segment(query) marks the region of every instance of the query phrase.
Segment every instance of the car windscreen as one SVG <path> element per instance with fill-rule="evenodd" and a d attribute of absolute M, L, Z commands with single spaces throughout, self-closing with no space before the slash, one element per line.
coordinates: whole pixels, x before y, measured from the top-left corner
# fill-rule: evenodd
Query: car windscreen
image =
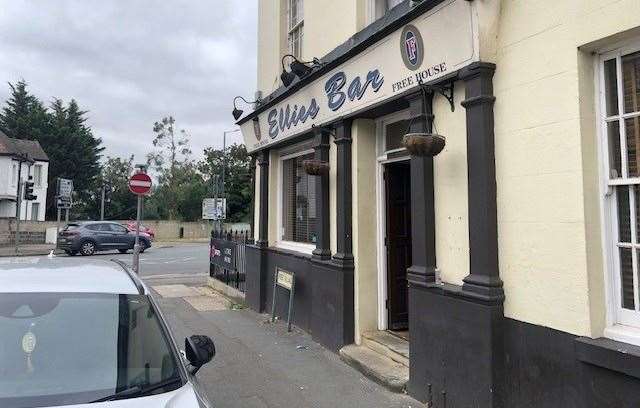
<path fill-rule="evenodd" d="M 64 231 L 68 231 L 73 230 L 79 227 L 79 224 L 68 224 L 64 226 L 62 230 Z"/>
<path fill-rule="evenodd" d="M 20 293 L 0 295 L 0 408 L 54 406 L 87 403 L 135 386 L 145 387 L 181 377 L 176 356 L 152 304 L 145 295 Z M 178 381 L 171 389 L 178 388 L 183 381 Z M 166 392 L 170 389 L 161 389 L 157 392 Z"/>

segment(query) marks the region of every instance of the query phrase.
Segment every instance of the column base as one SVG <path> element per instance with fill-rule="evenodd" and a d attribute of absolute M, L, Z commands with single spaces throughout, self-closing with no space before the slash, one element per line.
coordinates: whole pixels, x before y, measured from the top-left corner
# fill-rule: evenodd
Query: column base
<path fill-rule="evenodd" d="M 436 282 L 436 278 L 435 280 L 436 274 L 435 267 L 430 266 L 412 265 L 407 270 L 407 279 L 411 284 L 421 286 L 428 286 Z"/>
<path fill-rule="evenodd" d="M 317 248 L 312 251 L 312 255 L 313 259 L 320 260 L 330 260 L 331 258 L 331 253 L 329 249 L 321 249 Z"/>
<path fill-rule="evenodd" d="M 489 303 L 498 303 L 502 304 L 505 298 L 502 280 L 497 276 L 476 275 L 472 274 L 463 279 L 462 291 L 466 293 L 470 297 Z"/>
<path fill-rule="evenodd" d="M 331 261 L 335 264 L 342 267 L 354 267 L 354 260 L 353 256 L 349 254 L 339 253 L 335 253 L 332 258 Z"/>

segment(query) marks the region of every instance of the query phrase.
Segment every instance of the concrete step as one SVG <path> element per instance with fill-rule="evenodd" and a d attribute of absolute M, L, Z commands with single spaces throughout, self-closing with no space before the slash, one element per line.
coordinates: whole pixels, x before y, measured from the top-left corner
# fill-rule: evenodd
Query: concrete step
<path fill-rule="evenodd" d="M 403 338 L 400 337 L 386 331 L 377 331 L 373 332 L 365 333 L 362 336 L 362 345 L 367 347 L 394 360 L 394 361 L 409 367 L 409 342 Z"/>
<path fill-rule="evenodd" d="M 364 346 L 350 345 L 343 347 L 340 351 L 340 355 L 343 361 L 357 369 L 366 376 L 394 392 L 404 392 L 409 378 L 409 371 L 408 367 Z"/>

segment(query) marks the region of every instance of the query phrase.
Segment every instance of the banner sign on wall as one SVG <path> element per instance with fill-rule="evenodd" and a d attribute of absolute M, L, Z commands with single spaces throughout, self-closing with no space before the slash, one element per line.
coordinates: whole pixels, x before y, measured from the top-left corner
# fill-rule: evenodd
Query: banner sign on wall
<path fill-rule="evenodd" d="M 251 120 L 247 118 L 241 122 L 241 129 L 248 152 L 257 150 L 309 131 L 314 125 L 318 126 L 336 119 L 365 109 L 373 105 L 418 87 L 420 82 L 427 83 L 454 72 L 480 59 L 476 47 L 474 21 L 470 2 L 463 0 L 455 0 L 446 3 L 420 16 L 330 72 L 312 82 L 285 100 L 258 114 Z"/>
<path fill-rule="evenodd" d="M 231 271 L 235 270 L 236 264 L 235 259 L 236 243 L 224 239 L 212 238 L 211 241 L 210 263 Z"/>

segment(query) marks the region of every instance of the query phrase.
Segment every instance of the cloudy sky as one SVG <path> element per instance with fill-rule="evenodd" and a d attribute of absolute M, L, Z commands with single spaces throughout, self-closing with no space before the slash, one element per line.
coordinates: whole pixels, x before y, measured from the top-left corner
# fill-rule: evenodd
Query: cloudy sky
<path fill-rule="evenodd" d="M 108 155 L 124 156 L 134 153 L 138 162 L 151 148 L 153 122 L 172 114 L 180 127 L 190 132 L 194 154 L 200 155 L 204 146 L 222 146 L 222 131 L 236 128 L 231 114 L 234 95 L 253 96 L 256 84 L 256 40 L 257 0 L 244 1 L 230 0 L 108 0 L 28 1 L 0 0 L 0 101 L 3 105 L 10 91 L 6 83 L 24 79 L 29 85 L 30 91 L 48 104 L 55 96 L 67 101 L 74 97 L 82 108 L 89 111 L 89 123 L 97 136 L 102 138 Z M 242 141 L 238 132 L 228 137 L 232 141 Z"/>

